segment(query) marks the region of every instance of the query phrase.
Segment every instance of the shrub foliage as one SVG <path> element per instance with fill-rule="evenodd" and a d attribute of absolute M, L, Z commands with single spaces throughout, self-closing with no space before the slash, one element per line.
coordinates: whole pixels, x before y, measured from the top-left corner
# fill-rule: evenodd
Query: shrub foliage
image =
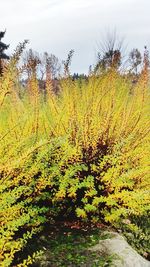
<path fill-rule="evenodd" d="M 40 90 L 35 71 L 24 89 L 20 84 L 19 77 L 21 70 L 16 66 L 25 44 L 17 48 L 15 55 L 11 59 L 9 65 L 7 65 L 3 75 L 0 79 L 0 204 L 0 260 L 3 267 L 16 266 L 20 267 L 30 265 L 40 252 L 30 255 L 21 262 L 19 255 L 32 237 L 41 230 L 44 223 L 60 216 L 78 217 L 85 221 L 90 220 L 94 222 L 101 221 L 117 225 L 121 220 L 143 216 L 148 213 L 150 208 L 149 180 L 150 168 L 148 163 L 150 156 L 149 91 L 149 86 L 144 72 L 138 83 L 133 85 L 129 79 L 112 70 L 99 77 L 93 76 L 89 77 L 88 81 L 77 82 L 67 78 L 61 80 L 61 90 L 57 96 L 52 93 L 51 81 L 47 81 L 45 93 Z"/>

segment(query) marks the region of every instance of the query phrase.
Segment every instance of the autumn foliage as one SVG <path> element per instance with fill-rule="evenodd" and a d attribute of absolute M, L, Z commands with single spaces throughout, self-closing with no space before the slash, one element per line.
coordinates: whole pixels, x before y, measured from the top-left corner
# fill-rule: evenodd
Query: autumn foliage
<path fill-rule="evenodd" d="M 0 259 L 2 267 L 13 266 L 20 267 L 30 265 L 40 252 L 30 255 L 21 262 L 18 256 L 23 250 L 31 238 L 41 230 L 45 222 L 50 222 L 60 217 L 79 218 L 84 221 L 89 220 L 93 222 L 103 222 L 115 225 L 126 218 L 132 220 L 132 216 L 142 216 L 150 211 L 150 196 L 149 192 L 150 174 L 149 160 L 150 156 L 150 126 L 149 122 L 150 108 L 149 104 L 150 94 L 147 75 L 144 71 L 136 85 L 126 76 L 121 75 L 112 69 L 100 76 L 93 75 L 83 82 L 73 81 L 69 77 L 61 80 L 61 89 L 58 95 L 53 94 L 50 79 L 46 84 L 46 93 L 40 90 L 35 71 L 24 89 L 20 84 L 19 77 L 21 70 L 17 66 L 18 58 L 22 51 L 23 46 L 17 50 L 4 71 L 3 77 L 0 78 L 0 204 Z"/>

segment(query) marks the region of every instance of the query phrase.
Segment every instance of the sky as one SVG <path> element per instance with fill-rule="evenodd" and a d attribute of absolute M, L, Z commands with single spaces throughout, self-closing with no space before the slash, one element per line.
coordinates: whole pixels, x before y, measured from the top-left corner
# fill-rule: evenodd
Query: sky
<path fill-rule="evenodd" d="M 150 48 L 150 0 L 0 0 L 0 31 L 7 29 L 5 36 L 4 42 L 10 44 L 9 53 L 12 53 L 16 46 L 25 39 L 28 39 L 30 42 L 27 48 L 31 48 L 40 53 L 47 51 L 49 53 L 55 54 L 60 60 L 65 60 L 69 51 L 74 48 L 75 52 L 72 61 L 71 72 L 87 73 L 90 65 L 94 64 L 96 60 L 96 55 L 100 48 L 100 44 L 105 39 L 108 32 L 110 33 L 116 31 L 119 39 L 124 39 L 125 54 L 126 54 L 133 48 L 138 48 L 142 52 L 145 44 Z"/>

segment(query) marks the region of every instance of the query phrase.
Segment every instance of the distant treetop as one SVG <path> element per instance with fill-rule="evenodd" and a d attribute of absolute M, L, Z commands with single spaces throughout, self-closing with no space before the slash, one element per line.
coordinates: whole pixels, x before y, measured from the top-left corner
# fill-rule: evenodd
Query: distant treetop
<path fill-rule="evenodd" d="M 6 30 L 3 32 L 4 31 L 0 32 L 0 40 L 4 37 Z"/>
<path fill-rule="evenodd" d="M 3 70 L 3 62 L 1 61 L 6 60 L 10 59 L 9 58 L 9 56 L 5 53 L 5 49 L 6 51 L 9 47 L 9 45 L 4 44 L 6 43 L 1 42 L 1 40 L 4 36 L 6 32 L 6 30 L 4 31 L 0 31 L 0 76 L 2 74 Z"/>

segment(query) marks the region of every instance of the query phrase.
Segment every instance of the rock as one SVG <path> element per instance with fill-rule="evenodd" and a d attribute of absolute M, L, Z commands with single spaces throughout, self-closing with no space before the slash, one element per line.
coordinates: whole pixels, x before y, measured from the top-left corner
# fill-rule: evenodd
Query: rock
<path fill-rule="evenodd" d="M 89 250 L 93 252 L 98 252 L 102 255 L 104 255 L 109 256 L 114 255 L 113 259 L 112 260 L 112 266 L 117 267 L 150 267 L 150 262 L 145 259 L 136 252 L 127 242 L 124 237 L 123 238 L 120 234 L 113 232 L 104 232 L 105 235 L 109 234 L 112 236 L 104 240 L 100 240 L 98 244 L 90 248 Z"/>

